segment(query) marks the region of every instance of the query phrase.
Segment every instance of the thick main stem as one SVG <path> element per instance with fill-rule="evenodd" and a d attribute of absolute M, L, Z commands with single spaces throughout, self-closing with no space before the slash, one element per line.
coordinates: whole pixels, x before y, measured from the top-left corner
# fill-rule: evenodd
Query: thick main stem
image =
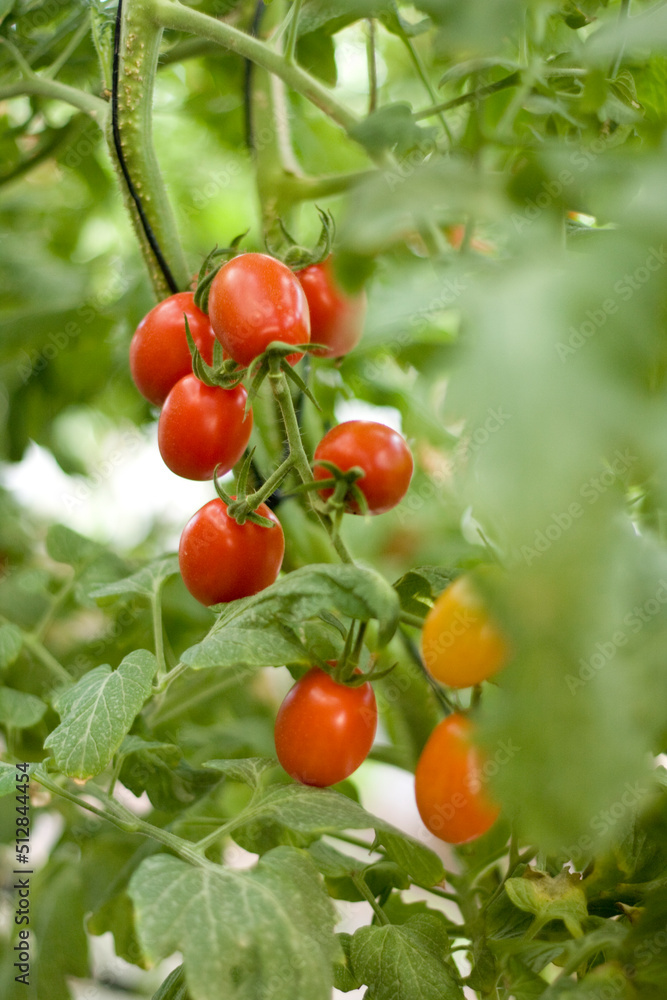
<path fill-rule="evenodd" d="M 121 185 L 157 298 L 163 298 L 174 290 L 188 288 L 189 275 L 179 238 L 175 221 L 160 172 L 152 141 L 152 109 L 154 82 L 163 28 L 154 20 L 152 4 L 147 0 L 123 0 L 116 91 L 116 108 L 107 131 L 107 138 L 112 159 L 120 175 Z"/>

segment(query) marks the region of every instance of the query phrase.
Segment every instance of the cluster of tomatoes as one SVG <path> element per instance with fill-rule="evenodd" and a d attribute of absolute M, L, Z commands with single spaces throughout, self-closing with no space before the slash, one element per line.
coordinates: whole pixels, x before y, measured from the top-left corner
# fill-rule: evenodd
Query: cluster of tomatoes
<path fill-rule="evenodd" d="M 360 340 L 366 308 L 365 294 L 350 298 L 337 287 L 329 259 L 295 272 L 273 256 L 244 252 L 223 264 L 209 282 L 208 315 L 197 306 L 192 292 L 177 293 L 159 303 L 140 323 L 130 345 L 130 370 L 138 390 L 159 408 L 158 445 L 165 464 L 178 475 L 193 480 L 212 480 L 230 471 L 247 451 L 254 419 L 241 378 L 273 343 L 296 347 L 286 360 L 294 366 L 305 350 L 332 359 L 347 354 Z M 331 673 L 315 665 L 290 689 L 278 712 L 275 728 L 276 753 L 285 770 L 299 782 L 324 787 L 346 779 L 368 756 L 377 728 L 377 708 L 373 689 L 353 663 L 331 664 Z M 179 546 L 179 565 L 185 585 L 196 599 L 208 606 L 251 596 L 274 582 L 282 565 L 285 542 L 279 520 L 264 502 L 238 521 L 220 494 L 198 510 L 183 529 Z M 413 469 L 412 455 L 403 437 L 383 424 L 353 419 L 331 428 L 318 444 L 313 455 L 313 482 L 327 481 L 318 492 L 324 501 L 334 495 L 348 513 L 380 514 L 393 508 L 407 492 Z M 499 812 L 480 787 L 481 757 L 472 742 L 471 722 L 457 712 L 439 723 L 424 749 L 416 771 L 416 803 L 427 828 L 443 839 L 457 844 L 478 836 L 491 826 Z M 425 621 L 422 639 L 424 664 L 436 679 L 456 688 L 476 684 L 500 668 L 506 656 L 503 640 L 489 622 L 465 579 L 458 579 L 439 597 Z M 195 375 L 185 323 L 205 365 L 212 366 L 216 339 L 241 376 L 231 387 L 205 383 Z"/>

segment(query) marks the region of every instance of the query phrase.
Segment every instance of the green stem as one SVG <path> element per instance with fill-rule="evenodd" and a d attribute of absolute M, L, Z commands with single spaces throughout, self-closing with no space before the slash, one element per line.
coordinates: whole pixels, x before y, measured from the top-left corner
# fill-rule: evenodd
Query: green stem
<path fill-rule="evenodd" d="M 153 4 L 148 0 L 124 0 L 118 71 L 117 135 L 114 140 L 113 127 L 109 127 L 107 138 L 112 159 L 118 171 L 121 186 L 156 296 L 163 299 L 172 289 L 146 233 L 137 202 L 138 198 L 157 245 L 169 267 L 173 281 L 178 288 L 188 288 L 190 276 L 182 250 L 175 221 L 160 172 L 152 141 L 152 108 L 154 83 L 163 29 L 155 22 Z M 128 175 L 131 179 L 136 198 L 132 195 L 116 149 L 118 138 Z"/>
<path fill-rule="evenodd" d="M 167 672 L 153 688 L 153 693 L 158 694 L 165 691 L 171 684 L 175 680 L 189 669 L 189 665 L 181 662 L 177 664 L 174 668 Z"/>
<path fill-rule="evenodd" d="M 367 23 L 366 47 L 367 51 L 367 60 L 369 83 L 369 102 L 368 113 L 370 114 L 376 110 L 377 104 L 377 68 L 375 47 L 376 41 L 376 28 L 374 19 L 370 18 Z"/>
<path fill-rule="evenodd" d="M 358 117 L 337 101 L 330 90 L 300 67 L 288 64 L 283 56 L 261 41 L 230 25 L 172 0 L 151 0 L 150 4 L 155 22 L 165 28 L 197 35 L 215 42 L 262 67 L 281 79 L 291 88 L 305 97 L 344 129 L 348 130 L 358 123 Z"/>
<path fill-rule="evenodd" d="M 147 837 L 167 847 L 184 860 L 199 867 L 203 867 L 219 871 L 219 866 L 213 864 L 196 852 L 194 845 L 163 829 L 146 822 L 135 815 L 115 800 L 111 799 L 94 786 L 87 789 L 88 793 L 93 795 L 103 804 L 100 808 L 77 796 L 50 779 L 43 770 L 38 769 L 33 773 L 33 778 L 54 794 L 59 796 L 111 823 L 127 833 L 137 833 Z"/>
<path fill-rule="evenodd" d="M 352 873 L 351 877 L 354 884 L 372 908 L 380 924 L 385 926 L 390 924 L 388 917 L 378 903 L 375 897 L 369 888 L 361 873 Z"/>
<path fill-rule="evenodd" d="M 239 826 L 243 825 L 253 818 L 250 806 L 235 817 L 213 831 L 197 842 L 194 849 L 201 856 L 222 837 L 226 836 Z"/>
<path fill-rule="evenodd" d="M 424 623 L 424 619 L 408 612 L 402 612 L 400 616 L 400 621 L 405 624 L 413 626 L 417 628 L 422 629 Z"/>
<path fill-rule="evenodd" d="M 287 64 L 294 65 L 295 59 L 296 48 L 298 37 L 298 26 L 303 0 L 294 0 L 290 12 L 290 17 L 288 33 L 284 50 L 284 57 Z"/>
<path fill-rule="evenodd" d="M 444 102 L 436 104 L 414 113 L 413 117 L 417 121 L 424 119 L 471 102 L 476 102 L 487 96 L 516 85 L 520 82 L 521 76 L 519 72 L 515 72 L 498 81 Z"/>
<path fill-rule="evenodd" d="M 420 56 L 407 34 L 403 30 L 400 36 L 403 43 L 407 50 L 419 77 L 425 89 L 432 101 L 436 101 L 436 94 L 431 84 Z M 454 145 L 454 139 L 448 124 L 444 116 L 443 109 L 433 112 L 439 119 L 451 145 Z"/>
<path fill-rule="evenodd" d="M 246 496 L 244 506 L 247 506 L 247 512 L 252 512 L 272 494 L 278 488 L 294 465 L 294 460 L 291 453 L 276 469 L 266 480 L 260 489 Z"/>
<path fill-rule="evenodd" d="M 62 68 L 68 61 L 83 40 L 90 31 L 90 15 L 87 13 L 84 17 L 83 21 L 79 26 L 66 46 L 65 46 L 56 59 L 45 72 L 45 76 L 52 79 L 55 78 Z"/>
<path fill-rule="evenodd" d="M 53 675 L 59 682 L 71 685 L 73 682 L 72 678 L 67 671 L 35 636 L 26 633 L 23 637 L 24 643 L 28 648 Z"/>
<path fill-rule="evenodd" d="M 158 663 L 157 679 L 159 684 L 166 677 L 167 673 L 167 668 L 165 659 L 161 596 L 162 588 L 160 587 L 157 593 L 153 593 L 151 597 L 151 607 L 156 659 Z"/>
<path fill-rule="evenodd" d="M 33 75 L 11 84 L 0 87 L 0 101 L 19 96 L 37 96 L 62 101 L 90 115 L 102 126 L 106 119 L 108 111 L 108 103 L 102 99 L 71 86 L 39 76 Z"/>
<path fill-rule="evenodd" d="M 40 621 L 34 629 L 32 634 L 34 638 L 41 642 L 49 628 L 57 613 L 69 595 L 72 591 L 77 578 L 77 574 L 73 574 L 64 584 L 54 596 L 49 607 Z"/>

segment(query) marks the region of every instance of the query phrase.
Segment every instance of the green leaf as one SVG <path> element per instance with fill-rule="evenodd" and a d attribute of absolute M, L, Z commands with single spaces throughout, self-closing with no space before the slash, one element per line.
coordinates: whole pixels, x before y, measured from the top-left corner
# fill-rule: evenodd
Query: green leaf
<path fill-rule="evenodd" d="M 61 715 L 62 722 L 49 736 L 45 742 L 45 747 L 51 748 L 57 765 L 64 775 L 81 779 L 87 779 L 103 771 L 121 745 L 136 716 L 151 693 L 151 683 L 157 669 L 157 663 L 153 654 L 144 650 L 137 650 L 126 657 L 115 672 L 107 665 L 99 666 L 82 677 L 80 681 L 60 695 L 54 706 Z"/>
<path fill-rule="evenodd" d="M 444 959 L 448 952 L 448 937 L 437 915 L 421 914 L 412 917 L 403 925 L 365 926 L 356 931 L 351 942 L 351 962 L 354 976 L 368 986 L 368 1000 L 384 1000 L 387 996 L 397 1000 L 463 1000 L 464 995 L 453 967 Z"/>
<path fill-rule="evenodd" d="M 198 670 L 216 666 L 228 666 L 241 672 L 259 667 L 295 662 L 307 663 L 313 637 L 317 640 L 331 632 L 320 622 L 314 632 L 300 626 L 303 621 L 333 611 L 360 621 L 377 620 L 379 625 L 379 642 L 385 645 L 396 631 L 400 609 L 397 595 L 387 581 L 374 570 L 362 566 L 315 564 L 294 571 L 253 597 L 230 603 L 224 609 L 219 620 L 203 642 L 187 650 L 182 656 L 183 661 Z"/>
<path fill-rule="evenodd" d="M 366 148 L 371 155 L 377 154 L 389 149 L 395 149 L 398 155 L 401 156 L 416 148 L 425 147 L 432 141 L 435 134 L 435 129 L 421 127 L 414 120 L 411 106 L 403 101 L 385 105 L 372 113 L 363 121 L 349 129 L 349 135 Z"/>
<path fill-rule="evenodd" d="M 182 965 L 174 969 L 161 985 L 153 996 L 151 1000 L 188 1000 L 187 988 L 185 981 L 185 971 Z"/>
<path fill-rule="evenodd" d="M 547 988 L 547 982 L 525 965 L 521 958 L 512 955 L 508 960 L 505 973 L 503 977 L 503 982 L 516 1000 L 532 1000 L 541 996 Z"/>
<path fill-rule="evenodd" d="M 5 668 L 15 662 L 21 652 L 23 645 L 23 635 L 20 629 L 11 623 L 0 626 L 0 668 Z"/>
<path fill-rule="evenodd" d="M 25 772 L 17 772 L 16 765 L 0 761 L 0 798 L 10 794 L 21 794 L 20 788 L 25 788 L 27 794 L 28 782 L 23 782 L 17 786 L 16 776 Z M 27 773 L 32 774 L 37 766 L 35 763 L 29 763 Z"/>
<path fill-rule="evenodd" d="M 554 919 L 562 919 L 572 935 L 579 938 L 582 934 L 581 924 L 588 916 L 586 896 L 581 884 L 581 877 L 565 869 L 554 878 L 545 873 L 528 870 L 522 878 L 511 878 L 506 881 L 505 888 L 510 899 L 519 909 L 534 914 L 541 926 Z"/>
<path fill-rule="evenodd" d="M 103 586 L 95 587 L 89 595 L 97 600 L 125 596 L 141 596 L 150 598 L 159 591 L 165 580 L 179 572 L 178 557 L 173 555 L 155 561 L 130 576 Z"/>
<path fill-rule="evenodd" d="M 194 1000 L 209 1000 L 213 996 L 223 996 L 229 1000 L 254 1000 L 270 989 L 273 1000 L 329 1000 L 332 987 L 332 963 L 337 950 L 333 929 L 335 914 L 309 858 L 297 850 L 283 846 L 264 856 L 253 869 L 241 872 L 207 867 L 195 868 L 178 859 L 162 855 L 145 860 L 130 881 L 129 892 L 136 906 L 139 938 L 150 960 L 157 961 L 179 949 L 183 954 L 188 990 Z"/>
<path fill-rule="evenodd" d="M 422 566 L 411 570 L 394 583 L 394 587 L 398 594 L 403 610 L 410 613 L 425 616 L 436 597 L 443 590 L 455 579 L 457 573 L 435 566 Z"/>
<path fill-rule="evenodd" d="M 276 761 L 269 758 L 247 758 L 245 759 L 211 760 L 204 763 L 203 767 L 217 770 L 223 772 L 230 780 L 242 782 L 253 788 L 257 788 L 261 785 L 264 774 L 277 766 Z"/>
<path fill-rule="evenodd" d="M 79 534 L 73 530 L 61 524 L 56 524 L 49 528 L 46 540 L 47 553 L 54 561 L 68 564 L 74 567 L 78 567 L 90 561 L 104 551 L 101 545 Z"/>
<path fill-rule="evenodd" d="M 296 56 L 299 65 L 303 68 L 321 79 L 332 87 L 337 83 L 337 69 L 335 57 L 335 45 L 331 36 L 325 29 L 309 32 L 299 37 L 297 44 Z"/>
<path fill-rule="evenodd" d="M 419 884 L 427 886 L 433 885 L 442 880 L 445 874 L 442 862 L 434 852 L 383 820 L 369 813 L 359 805 L 343 795 L 330 789 L 320 789 L 295 784 L 291 785 L 275 785 L 268 789 L 248 813 L 249 820 L 276 824 L 296 833 L 319 836 L 328 832 L 350 829 L 364 829 L 373 828 L 390 857 Z"/>
<path fill-rule="evenodd" d="M 319 29 L 324 29 L 330 34 L 334 34 L 353 22 L 367 18 L 392 14 L 394 7 L 390 0 L 306 0 L 302 8 L 299 20 L 299 36 L 307 35 Z"/>
<path fill-rule="evenodd" d="M 208 792 L 220 779 L 205 768 L 194 767 L 184 759 L 180 747 L 173 744 L 147 741 L 137 736 L 129 736 L 124 739 L 119 751 L 125 758 L 119 774 L 121 782 L 138 797 L 145 791 L 155 808 L 167 812 L 179 811 L 192 804 Z"/>
<path fill-rule="evenodd" d="M 48 706 L 39 698 L 31 694 L 6 687 L 0 686 L 0 722 L 6 726 L 18 729 L 28 728 L 36 724 L 44 715 Z"/>

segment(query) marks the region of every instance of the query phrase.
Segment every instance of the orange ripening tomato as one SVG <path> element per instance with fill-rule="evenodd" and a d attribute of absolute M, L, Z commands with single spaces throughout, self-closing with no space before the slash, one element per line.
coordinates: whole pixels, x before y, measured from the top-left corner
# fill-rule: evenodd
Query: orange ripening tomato
<path fill-rule="evenodd" d="M 464 844 L 479 837 L 492 827 L 501 810 L 486 794 L 482 786 L 484 759 L 483 754 L 472 743 L 473 726 L 467 717 L 455 712 L 437 725 L 426 744 L 418 762 L 415 775 L 415 793 L 418 810 L 425 825 L 436 837 L 450 844 Z"/>
<path fill-rule="evenodd" d="M 424 622 L 421 640 L 422 656 L 426 668 L 434 678 L 451 687 L 458 688 L 473 686 L 490 677 L 504 666 L 509 656 L 506 642 L 495 626 L 489 620 L 485 609 L 466 576 L 458 578 L 439 595 Z"/>

